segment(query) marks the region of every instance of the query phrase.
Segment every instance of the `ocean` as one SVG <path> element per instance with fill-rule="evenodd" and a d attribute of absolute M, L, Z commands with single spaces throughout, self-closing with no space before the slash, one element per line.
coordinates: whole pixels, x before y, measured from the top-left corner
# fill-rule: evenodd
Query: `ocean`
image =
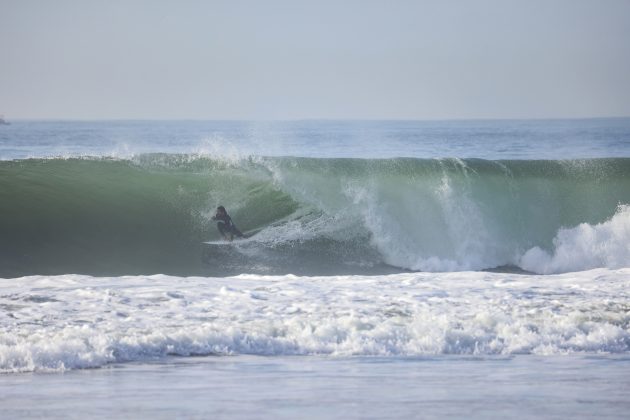
<path fill-rule="evenodd" d="M 630 118 L 568 120 L 382 121 L 17 121 L 0 128 L 0 409 L 9 417 L 106 417 L 121 416 L 243 418 L 555 418 L 624 417 L 630 408 L 630 124 Z M 239 229 L 254 236 L 244 242 L 222 243 L 212 216 L 218 204 L 225 206 Z"/>

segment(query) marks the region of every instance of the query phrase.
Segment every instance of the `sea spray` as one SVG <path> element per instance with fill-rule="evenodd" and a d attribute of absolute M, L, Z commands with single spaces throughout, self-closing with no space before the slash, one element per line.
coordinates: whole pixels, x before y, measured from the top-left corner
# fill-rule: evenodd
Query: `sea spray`
<path fill-rule="evenodd" d="M 550 253 L 538 247 L 533 247 L 524 254 L 519 264 L 524 269 L 543 274 L 557 273 L 571 271 L 580 271 L 599 267 L 616 268 L 628 267 L 630 263 L 630 205 L 621 205 L 614 216 L 605 222 L 593 225 L 583 223 L 575 227 L 561 228 L 553 241 L 553 248 Z"/>

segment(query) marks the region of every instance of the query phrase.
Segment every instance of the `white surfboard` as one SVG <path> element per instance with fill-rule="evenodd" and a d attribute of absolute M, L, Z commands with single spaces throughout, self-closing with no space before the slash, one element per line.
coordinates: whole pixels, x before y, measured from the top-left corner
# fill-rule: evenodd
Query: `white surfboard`
<path fill-rule="evenodd" d="M 253 242 L 252 238 L 248 238 L 242 239 L 235 238 L 234 240 L 230 241 L 226 240 L 208 241 L 202 242 L 205 244 L 212 245 L 216 245 L 233 246 L 246 243 Z"/>
<path fill-rule="evenodd" d="M 253 233 L 248 232 L 244 233 L 248 236 L 245 238 L 240 238 L 236 237 L 231 241 L 223 239 L 215 241 L 206 241 L 202 243 L 212 245 L 230 245 L 232 246 L 256 241 L 254 237 L 260 230 L 254 230 Z"/>

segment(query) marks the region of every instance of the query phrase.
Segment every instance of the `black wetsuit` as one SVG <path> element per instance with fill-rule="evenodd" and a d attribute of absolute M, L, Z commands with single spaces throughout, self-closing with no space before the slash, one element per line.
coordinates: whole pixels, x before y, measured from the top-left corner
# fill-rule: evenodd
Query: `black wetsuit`
<path fill-rule="evenodd" d="M 244 235 L 240 232 L 232 221 L 230 216 L 226 214 L 216 215 L 211 219 L 218 220 L 217 227 L 222 236 L 226 237 L 228 235 L 235 235 L 238 237 L 244 237 Z"/>

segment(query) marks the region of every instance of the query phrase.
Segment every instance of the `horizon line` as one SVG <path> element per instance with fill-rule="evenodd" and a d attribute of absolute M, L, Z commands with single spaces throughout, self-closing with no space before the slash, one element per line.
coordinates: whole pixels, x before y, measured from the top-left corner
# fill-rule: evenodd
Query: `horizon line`
<path fill-rule="evenodd" d="M 240 118 L 98 118 L 46 117 L 42 118 L 22 117 L 11 119 L 7 119 L 4 113 L 4 121 L 9 122 L 27 122 L 31 121 L 54 122 L 257 122 L 262 123 L 285 122 L 388 122 L 425 122 L 468 121 L 472 122 L 477 121 L 541 121 L 586 120 L 625 119 L 630 118 L 630 115 L 600 116 L 570 117 L 483 117 L 461 118 L 321 118 L 317 117 L 301 118 L 271 119 L 263 118 L 259 119 L 255 118 L 250 119 Z"/>

